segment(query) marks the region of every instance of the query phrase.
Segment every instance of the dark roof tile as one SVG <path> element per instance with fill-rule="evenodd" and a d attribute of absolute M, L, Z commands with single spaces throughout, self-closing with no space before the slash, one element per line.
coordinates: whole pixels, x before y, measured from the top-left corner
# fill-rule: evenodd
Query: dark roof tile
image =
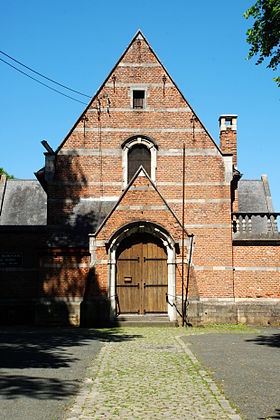
<path fill-rule="evenodd" d="M 47 221 L 47 196 L 40 184 L 37 180 L 7 180 L 3 191 L 2 204 L 2 210 L 0 216 L 0 225 L 46 225 Z"/>

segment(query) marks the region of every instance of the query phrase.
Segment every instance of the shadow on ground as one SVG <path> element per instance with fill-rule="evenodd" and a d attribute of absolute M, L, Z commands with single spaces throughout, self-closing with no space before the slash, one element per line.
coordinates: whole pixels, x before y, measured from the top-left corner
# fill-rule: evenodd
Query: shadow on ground
<path fill-rule="evenodd" d="M 116 328 L 106 329 L 70 329 L 58 329 L 52 330 L 44 329 L 36 330 L 28 329 L 19 331 L 15 329 L 8 329 L 0 334 L 0 368 L 16 369 L 37 368 L 48 368 L 57 369 L 63 367 L 68 367 L 76 360 L 69 351 L 74 346 L 88 345 L 92 340 L 101 342 L 112 341 L 129 341 L 141 336 L 135 335 L 124 334 Z"/>
<path fill-rule="evenodd" d="M 82 379 L 80 370 L 88 367 L 101 348 L 104 342 L 113 341 L 130 341 L 142 336 L 134 334 L 125 334 L 119 328 L 103 329 L 79 329 L 75 328 L 63 329 L 30 329 L 9 328 L 1 331 L 0 340 L 0 398 L 15 399 L 24 396 L 39 399 L 49 399 L 60 400 L 67 396 L 75 394 Z"/>
<path fill-rule="evenodd" d="M 275 414 L 271 416 L 267 417 L 260 417 L 259 420 L 267 420 L 268 418 L 271 419 L 280 419 L 280 409 L 276 409 L 275 412 Z"/>
<path fill-rule="evenodd" d="M 76 360 L 68 351 L 69 347 L 86 345 L 93 341 L 105 342 L 110 341 L 129 341 L 141 336 L 133 335 L 125 334 L 116 328 L 106 329 L 70 329 L 47 329 L 33 330 L 31 329 L 19 331 L 15 329 L 8 329 L 0 334 L 0 368 L 14 368 L 18 369 L 35 368 L 50 368 L 55 369 L 63 367 L 68 367 Z"/>
<path fill-rule="evenodd" d="M 1 375 L 0 382 L 0 394 L 3 398 L 12 399 L 16 399 L 23 396 L 45 400 L 51 399 L 58 400 L 63 400 L 66 396 L 73 395 L 78 391 L 79 385 L 77 381 L 62 380 L 54 378 L 45 378 L 29 376 L 9 375 Z"/>
<path fill-rule="evenodd" d="M 259 335 L 251 339 L 248 339 L 245 341 L 250 342 L 251 342 L 255 344 L 269 346 L 269 347 L 273 347 L 280 348 L 280 334 L 273 334 L 271 335 Z"/>

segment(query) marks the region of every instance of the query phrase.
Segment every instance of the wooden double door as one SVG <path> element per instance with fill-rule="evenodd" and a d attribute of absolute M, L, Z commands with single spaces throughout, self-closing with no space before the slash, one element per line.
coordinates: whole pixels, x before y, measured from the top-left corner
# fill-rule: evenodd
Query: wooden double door
<path fill-rule="evenodd" d="M 166 252 L 160 240 L 148 234 L 137 234 L 124 240 L 119 249 L 117 257 L 117 266 L 116 291 L 118 298 L 120 313 L 136 313 L 140 314 L 151 313 L 163 313 L 167 312 L 167 307 L 166 296 L 168 289 L 167 257 Z"/>

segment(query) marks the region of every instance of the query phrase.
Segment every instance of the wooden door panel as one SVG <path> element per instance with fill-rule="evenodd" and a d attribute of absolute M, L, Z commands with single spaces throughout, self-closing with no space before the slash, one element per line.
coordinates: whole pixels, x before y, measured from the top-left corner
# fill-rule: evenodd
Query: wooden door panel
<path fill-rule="evenodd" d="M 167 312 L 166 294 L 168 286 L 167 267 L 167 255 L 162 245 L 150 235 L 138 235 L 122 246 L 117 259 L 117 273 L 116 292 L 118 296 L 120 309 L 120 313 L 162 313 Z"/>
<path fill-rule="evenodd" d="M 121 313 L 140 313 L 140 306 L 141 300 L 140 295 L 141 263 L 141 255 L 142 249 L 141 244 L 135 244 L 132 246 L 130 246 L 123 250 L 118 259 L 117 264 L 117 278 L 116 291 L 118 296 L 119 302 L 119 308 Z"/>
<path fill-rule="evenodd" d="M 155 243 L 147 243 L 143 253 L 143 273 L 144 291 L 143 295 L 144 305 L 144 311 L 148 313 L 163 313 L 167 311 L 166 296 L 168 286 L 167 271 L 167 257 L 164 249 Z"/>
<path fill-rule="evenodd" d="M 118 260 L 117 271 L 117 293 L 119 301 L 120 311 L 122 313 L 138 313 L 140 310 L 140 292 L 139 269 L 139 260 L 135 258 L 136 259 L 124 259 Z"/>

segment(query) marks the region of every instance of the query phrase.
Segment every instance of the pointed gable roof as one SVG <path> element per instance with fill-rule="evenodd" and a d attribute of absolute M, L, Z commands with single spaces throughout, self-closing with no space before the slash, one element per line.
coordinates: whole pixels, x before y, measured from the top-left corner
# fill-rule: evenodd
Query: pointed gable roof
<path fill-rule="evenodd" d="M 147 45 L 157 61 L 163 69 L 187 105 L 191 110 L 197 120 L 201 125 L 219 152 L 223 155 L 223 153 L 216 143 L 189 103 L 188 102 L 181 91 L 168 72 L 152 48 L 140 29 L 139 29 L 115 65 L 110 72 L 107 77 L 95 93 L 83 112 L 81 114 L 56 150 L 55 153 L 56 155 L 58 153 L 74 130 L 80 121 L 82 117 L 88 110 L 92 105 L 92 104 L 99 94 L 118 66 L 133 44 L 137 40 L 143 40 Z"/>
<path fill-rule="evenodd" d="M 143 166 L 141 165 L 127 186 L 111 211 L 103 221 L 99 227 L 94 234 L 94 236 L 97 236 L 102 229 L 106 224 L 113 214 L 118 208 L 131 188 L 132 186 L 139 177 L 139 176 L 143 176 L 148 180 L 152 187 L 154 191 L 163 203 L 167 210 L 171 213 L 173 217 L 182 229 L 182 224 L 180 220 L 179 220 L 177 216 L 168 204 L 155 185 L 148 174 Z M 184 232 L 188 237 L 192 237 L 193 235 L 194 234 L 189 234 L 185 228 L 184 227 Z"/>

